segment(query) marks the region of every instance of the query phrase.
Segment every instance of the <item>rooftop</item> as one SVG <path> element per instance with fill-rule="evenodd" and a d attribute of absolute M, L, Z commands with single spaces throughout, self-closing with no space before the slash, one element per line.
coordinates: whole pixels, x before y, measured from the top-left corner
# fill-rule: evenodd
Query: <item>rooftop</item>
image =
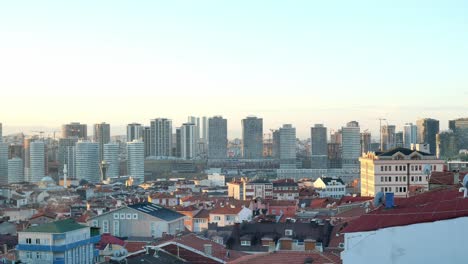
<path fill-rule="evenodd" d="M 233 261 L 227 262 L 234 264 L 273 264 L 277 263 L 300 264 L 308 263 L 319 264 L 333 264 L 342 263 L 339 256 L 327 252 L 325 253 L 321 253 L 317 251 L 309 252 L 280 251 L 271 252 L 251 255 L 245 256 Z"/>
<path fill-rule="evenodd" d="M 170 221 L 175 220 L 179 218 L 185 217 L 184 215 L 161 206 L 146 202 L 142 203 L 141 203 L 130 205 L 128 207 L 139 211 L 148 214 L 166 221 Z"/>
<path fill-rule="evenodd" d="M 75 220 L 71 219 L 64 219 L 66 220 L 61 220 L 36 226 L 29 227 L 29 228 L 23 231 L 24 232 L 31 232 L 52 233 L 63 233 L 72 231 L 85 228 L 89 228 L 90 227 L 84 225 L 78 224 Z"/>
<path fill-rule="evenodd" d="M 444 220 L 468 216 L 468 199 L 463 198 L 463 193 L 459 192 L 458 188 L 451 188 L 447 189 L 438 189 L 407 198 L 395 199 L 395 207 L 391 209 L 387 209 L 382 206 L 371 212 L 363 215 L 350 223 L 343 231 L 345 233 L 369 231 L 385 228 Z"/>
<path fill-rule="evenodd" d="M 385 152 L 376 152 L 376 155 L 379 156 L 389 157 L 399 152 L 406 156 L 410 155 L 415 152 L 420 154 L 424 156 L 433 156 L 432 154 L 415 150 L 413 150 L 406 148 L 401 147 L 397 147 L 397 148 L 392 149 Z"/>

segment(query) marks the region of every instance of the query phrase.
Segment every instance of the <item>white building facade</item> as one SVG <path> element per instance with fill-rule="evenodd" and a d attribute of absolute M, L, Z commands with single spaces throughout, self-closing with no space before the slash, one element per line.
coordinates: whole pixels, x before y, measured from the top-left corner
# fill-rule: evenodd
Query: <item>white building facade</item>
<path fill-rule="evenodd" d="M 99 159 L 99 144 L 94 142 L 84 141 L 80 141 L 76 143 L 75 152 L 75 162 L 76 178 L 80 180 L 84 179 L 89 182 L 96 183 L 100 182 L 100 178 Z"/>
<path fill-rule="evenodd" d="M 30 143 L 30 176 L 29 181 L 35 183 L 39 182 L 45 175 L 45 146 L 44 142 L 40 141 L 35 141 Z"/>
<path fill-rule="evenodd" d="M 9 160 L 8 161 L 8 183 L 16 183 L 23 182 L 24 180 L 24 172 L 23 161 L 21 158 L 15 157 Z"/>
<path fill-rule="evenodd" d="M 128 173 L 132 178 L 140 183 L 144 182 L 144 162 L 145 158 L 144 147 L 144 142 L 137 140 L 127 143 L 127 159 Z"/>
<path fill-rule="evenodd" d="M 338 199 L 346 195 L 346 186 L 344 182 L 340 179 L 339 178 L 335 178 L 321 177 L 316 180 L 313 185 L 314 187 L 320 195 L 320 197 L 329 197 Z"/>
<path fill-rule="evenodd" d="M 119 176 L 120 167 L 119 154 L 119 144 L 115 143 L 106 143 L 108 144 L 104 144 L 104 155 L 103 159 L 107 162 L 108 166 L 107 171 L 107 177 L 115 177 Z"/>

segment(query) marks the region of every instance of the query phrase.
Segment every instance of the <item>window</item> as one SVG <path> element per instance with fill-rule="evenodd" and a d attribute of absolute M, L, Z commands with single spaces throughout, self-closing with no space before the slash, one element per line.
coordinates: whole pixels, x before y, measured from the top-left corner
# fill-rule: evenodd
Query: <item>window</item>
<path fill-rule="evenodd" d="M 36 252 L 36 259 L 42 259 L 42 255 L 41 252 Z"/>
<path fill-rule="evenodd" d="M 412 176 L 411 179 L 412 183 L 414 180 L 414 176 Z"/>
<path fill-rule="evenodd" d="M 214 220 L 216 221 L 220 221 L 221 219 L 221 217 L 219 216 L 214 216 Z"/>
<path fill-rule="evenodd" d="M 422 169 L 422 166 L 420 164 L 419 166 L 419 171 L 423 170 Z"/>
<path fill-rule="evenodd" d="M 242 246 L 251 246 L 251 241 L 246 240 L 242 240 L 241 243 Z"/>
<path fill-rule="evenodd" d="M 406 171 L 406 166 L 403 166 L 403 171 Z"/>
<path fill-rule="evenodd" d="M 26 251 L 26 257 L 27 259 L 31 259 L 32 257 L 32 252 L 28 251 Z"/>
<path fill-rule="evenodd" d="M 92 223 L 93 228 L 94 227 L 98 227 L 99 226 L 98 221 L 99 220 L 93 220 Z"/>
<path fill-rule="evenodd" d="M 406 181 L 406 176 L 404 176 L 403 179 L 403 181 L 407 182 Z"/>
<path fill-rule="evenodd" d="M 137 220 L 138 218 L 138 214 L 133 214 L 132 219 L 133 219 Z"/>
<path fill-rule="evenodd" d="M 119 223 L 120 223 L 118 220 L 114 220 L 113 223 L 113 235 L 115 236 L 119 236 L 120 234 L 120 230 Z"/>
<path fill-rule="evenodd" d="M 40 239 L 38 237 L 36 240 L 36 244 L 39 245 L 41 244 Z"/>
<path fill-rule="evenodd" d="M 421 183 L 422 180 L 422 176 L 419 176 L 419 180 Z"/>
<path fill-rule="evenodd" d="M 293 231 L 290 229 L 286 229 L 285 231 L 285 235 L 288 236 L 292 236 L 293 235 Z"/>
<path fill-rule="evenodd" d="M 398 166 L 395 166 L 395 171 L 398 171 Z"/>
<path fill-rule="evenodd" d="M 32 243 L 32 239 L 30 238 L 26 238 L 26 242 L 27 244 L 31 244 Z"/>
<path fill-rule="evenodd" d="M 381 171 L 384 171 L 384 167 L 383 166 L 379 166 L 381 167 Z"/>
<path fill-rule="evenodd" d="M 125 213 L 120 213 L 120 219 L 125 219 Z"/>
<path fill-rule="evenodd" d="M 392 179 L 391 175 L 388 179 L 390 183 L 392 180 L 390 179 Z"/>
<path fill-rule="evenodd" d="M 109 224 L 108 220 L 103 220 L 102 225 L 103 223 L 102 230 L 103 228 L 103 233 L 109 233 Z"/>
<path fill-rule="evenodd" d="M 119 213 L 114 213 L 113 215 L 113 219 L 119 219 Z"/>
<path fill-rule="evenodd" d="M 392 169 L 391 170 L 392 166 L 389 166 L 389 171 L 393 170 Z"/>

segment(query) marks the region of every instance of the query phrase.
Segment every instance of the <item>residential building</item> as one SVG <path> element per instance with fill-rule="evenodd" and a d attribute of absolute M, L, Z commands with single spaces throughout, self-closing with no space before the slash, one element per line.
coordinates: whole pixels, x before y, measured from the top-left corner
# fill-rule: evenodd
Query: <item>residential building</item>
<path fill-rule="evenodd" d="M 75 149 L 75 158 L 76 178 L 79 180 L 85 180 L 92 183 L 97 183 L 101 181 L 101 175 L 99 167 L 99 144 L 95 142 L 85 141 L 77 141 Z"/>
<path fill-rule="evenodd" d="M 63 174 L 63 169 L 66 164 L 68 176 L 73 177 L 75 176 L 74 163 L 74 153 L 75 149 L 74 148 L 76 144 L 78 141 L 78 137 L 70 137 L 68 138 L 61 138 L 59 139 L 58 148 L 58 154 L 59 168 L 58 168 L 60 173 Z"/>
<path fill-rule="evenodd" d="M 361 153 L 366 153 L 370 151 L 371 151 L 371 143 L 372 145 L 371 137 L 371 133 L 366 130 L 367 131 L 362 132 L 361 135 Z"/>
<path fill-rule="evenodd" d="M 143 140 L 143 127 L 141 124 L 137 123 L 132 123 L 127 125 L 127 142 L 131 142 L 136 139 L 137 140 Z"/>
<path fill-rule="evenodd" d="M 209 213 L 209 218 L 210 223 L 216 223 L 219 227 L 230 226 L 236 223 L 241 223 L 244 221 L 250 221 L 252 218 L 252 210 L 246 207 L 242 206 L 238 206 L 226 204 L 226 205 L 213 209 Z"/>
<path fill-rule="evenodd" d="M 360 130 L 359 123 L 355 121 L 350 121 L 352 122 L 348 122 L 346 127 L 342 127 L 342 169 L 349 169 L 359 171 L 359 158 L 361 154 L 360 137 Z"/>
<path fill-rule="evenodd" d="M 403 132 L 401 131 L 399 131 L 395 133 L 395 147 L 404 147 L 404 139 Z"/>
<path fill-rule="evenodd" d="M 227 119 L 225 119 L 221 116 L 216 116 L 208 119 L 208 159 L 227 159 Z"/>
<path fill-rule="evenodd" d="M 456 157 L 459 153 L 458 142 L 458 137 L 453 131 L 449 130 L 447 131 L 443 131 L 437 134 L 436 137 L 436 154 L 437 158 L 446 159 L 448 159 Z"/>
<path fill-rule="evenodd" d="M 8 160 L 8 184 L 24 182 L 24 172 L 23 161 L 21 158 L 15 157 L 13 158 Z"/>
<path fill-rule="evenodd" d="M 135 140 L 127 143 L 127 171 L 130 176 L 138 183 L 143 183 L 145 179 L 144 178 L 144 163 L 145 159 L 144 154 L 144 143 L 139 140 Z"/>
<path fill-rule="evenodd" d="M 349 223 L 344 229 L 339 232 L 339 236 L 343 236 L 344 250 L 341 255 L 344 264 L 351 263 L 377 263 L 381 264 L 402 263 L 466 263 L 466 256 L 460 253 L 466 248 L 464 227 L 468 224 L 468 211 L 460 208 L 468 208 L 468 199 L 463 198 L 464 194 L 455 187 L 438 189 L 402 199 L 394 200 L 395 206 L 388 208 L 387 203 Z M 437 238 L 436 243 L 433 238 Z"/>
<path fill-rule="evenodd" d="M 71 219 L 67 219 L 30 227 L 23 231 L 18 232 L 18 244 L 16 248 L 18 252 L 18 257 L 22 263 L 40 264 L 51 263 L 78 264 L 90 264 L 95 263 L 94 258 L 98 256 L 98 252 L 94 248 L 94 244 L 100 241 L 100 234 L 88 226 L 80 225 Z"/>
<path fill-rule="evenodd" d="M 119 208 L 88 219 L 86 223 L 90 226 L 100 227 L 101 234 L 108 233 L 118 237 L 160 238 L 165 234 L 174 235 L 184 230 L 184 215 L 158 205 L 147 203 L 140 203 Z"/>
<path fill-rule="evenodd" d="M 78 122 L 73 122 L 71 123 L 62 125 L 62 138 L 66 138 L 77 137 L 78 139 L 82 139 L 86 140 L 87 138 L 87 125 L 85 124 L 81 124 Z"/>
<path fill-rule="evenodd" d="M 299 188 L 297 182 L 296 182 L 292 179 L 280 179 L 282 180 L 277 180 L 272 183 L 273 185 L 273 199 L 276 200 L 294 200 L 299 199 Z"/>
<path fill-rule="evenodd" d="M 329 197 L 333 198 L 338 199 L 346 195 L 346 185 L 343 181 L 343 180 L 339 178 L 325 177 L 319 177 L 313 184 L 313 185 L 316 190 L 320 195 L 321 198 Z"/>
<path fill-rule="evenodd" d="M 264 200 L 269 200 L 273 199 L 273 183 L 266 180 L 263 180 L 260 179 L 251 181 L 245 183 L 244 192 L 244 196 L 243 200 L 251 200 L 255 199 L 260 198 Z"/>
<path fill-rule="evenodd" d="M 193 227 L 192 232 L 197 233 L 203 232 L 204 231 L 208 229 L 208 225 L 210 218 L 209 220 L 210 215 L 210 211 L 205 209 L 201 209 L 199 212 L 192 217 L 192 222 L 193 220 L 192 227 Z"/>
<path fill-rule="evenodd" d="M 444 161 L 437 159 L 435 155 L 405 148 L 397 148 L 390 151 L 379 153 L 370 152 L 365 154 L 359 159 L 361 164 L 360 176 L 361 180 L 361 196 L 374 196 L 379 192 L 387 193 L 392 191 L 396 197 L 406 197 L 416 190 L 423 191 L 428 189 L 428 178 L 431 171 L 442 171 L 444 166 Z"/>
<path fill-rule="evenodd" d="M 151 144 L 150 155 L 153 156 L 161 156 L 166 157 L 171 156 L 172 144 L 172 122 L 170 119 L 162 118 L 159 118 L 151 120 L 151 131 L 150 146 Z"/>
<path fill-rule="evenodd" d="M 110 125 L 105 123 L 101 123 L 99 124 L 95 124 L 94 127 L 93 141 L 98 143 L 99 147 L 99 162 L 103 161 L 104 151 L 104 144 L 106 144 L 110 142 Z"/>
<path fill-rule="evenodd" d="M 385 125 L 381 127 L 381 148 L 380 146 L 381 151 L 384 151 L 392 149 L 396 147 L 395 131 L 396 129 L 395 125 Z"/>
<path fill-rule="evenodd" d="M 418 143 L 418 127 L 412 123 L 407 123 L 404 125 L 403 134 L 403 143 L 405 148 L 410 148 L 411 146 L 411 144 L 415 144 Z"/>
<path fill-rule="evenodd" d="M 271 201 L 266 201 L 267 205 L 268 212 L 266 213 L 269 215 L 282 216 L 286 217 L 293 218 L 296 216 L 297 210 L 297 204 L 298 200 L 269 200 Z"/>
<path fill-rule="evenodd" d="M 120 173 L 120 163 L 119 156 L 120 148 L 119 144 L 115 143 L 106 143 L 108 144 L 104 144 L 104 154 L 103 152 L 104 157 L 103 159 L 107 164 L 108 165 L 106 174 L 108 178 L 113 177 L 118 177 Z"/>
<path fill-rule="evenodd" d="M 236 181 L 229 182 L 227 183 L 228 189 L 228 197 L 232 197 L 237 200 L 244 200 L 245 186 L 245 182 L 242 180 L 238 180 Z"/>
<path fill-rule="evenodd" d="M 285 124 L 279 129 L 280 139 L 279 144 L 279 148 L 280 168 L 287 169 L 296 169 L 296 129 L 290 124 Z"/>
<path fill-rule="evenodd" d="M 263 119 L 252 116 L 242 119 L 242 151 L 244 159 L 263 159 Z"/>
<path fill-rule="evenodd" d="M 418 134 L 419 143 L 424 143 L 429 144 L 430 152 L 431 154 L 435 155 L 436 151 L 436 134 L 439 133 L 439 120 L 437 120 L 429 118 L 425 118 L 423 119 L 417 120 L 418 131 L 419 135 Z"/>
<path fill-rule="evenodd" d="M 181 128 L 181 157 L 184 159 L 188 160 L 197 158 L 198 154 L 198 134 L 196 131 L 198 128 L 195 124 L 191 123 L 184 123 Z"/>
<path fill-rule="evenodd" d="M 29 182 L 37 183 L 38 182 L 45 176 L 45 145 L 43 141 L 35 141 L 30 143 L 30 152 L 29 150 L 30 157 L 29 155 L 30 161 L 30 168 L 29 172 L 30 172 Z"/>

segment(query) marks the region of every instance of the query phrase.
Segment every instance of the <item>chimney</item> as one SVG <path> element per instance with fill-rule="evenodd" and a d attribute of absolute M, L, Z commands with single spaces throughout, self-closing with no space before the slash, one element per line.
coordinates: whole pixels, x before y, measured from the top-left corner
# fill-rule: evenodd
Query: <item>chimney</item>
<path fill-rule="evenodd" d="M 262 246 L 268 246 L 271 244 L 269 243 L 273 241 L 273 239 L 269 237 L 263 237 L 261 240 Z"/>
<path fill-rule="evenodd" d="M 280 249 L 283 250 L 292 250 L 292 238 L 286 237 L 284 237 L 279 240 L 280 245 Z"/>
<path fill-rule="evenodd" d="M 304 241 L 305 251 L 311 251 L 315 250 L 316 246 L 316 240 L 310 239 L 305 239 Z"/>
<path fill-rule="evenodd" d="M 207 255 L 211 256 L 212 254 L 212 245 L 210 244 L 204 244 L 204 253 Z"/>

